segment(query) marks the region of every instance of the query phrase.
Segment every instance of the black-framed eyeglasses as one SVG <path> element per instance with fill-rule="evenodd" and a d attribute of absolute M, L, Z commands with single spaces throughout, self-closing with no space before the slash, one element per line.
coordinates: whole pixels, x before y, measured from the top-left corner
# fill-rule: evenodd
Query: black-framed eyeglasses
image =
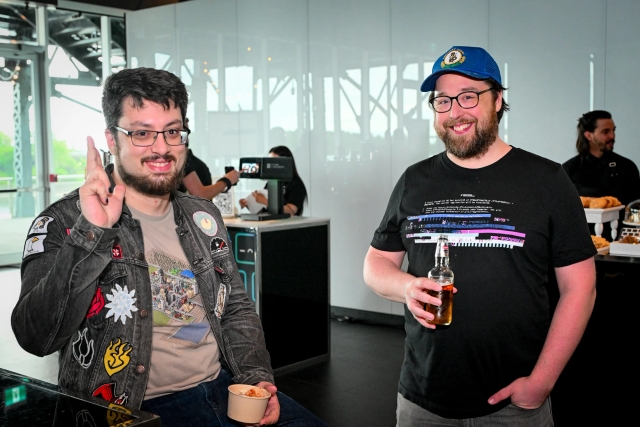
<path fill-rule="evenodd" d="M 129 131 L 116 126 L 115 129 L 129 136 L 133 145 L 144 147 L 154 145 L 159 133 L 163 133 L 165 141 L 168 145 L 177 146 L 186 144 L 188 140 L 188 136 L 190 133 L 190 129 L 169 129 L 162 131 L 140 130 Z"/>
<path fill-rule="evenodd" d="M 468 91 L 462 92 L 455 97 L 443 96 L 437 96 L 429 100 L 429 104 L 433 110 L 439 113 L 444 113 L 451 110 L 454 100 L 456 100 L 462 109 L 470 109 L 476 107 L 478 104 L 480 95 L 493 89 L 494 88 L 489 88 L 480 92 L 472 91 Z"/>

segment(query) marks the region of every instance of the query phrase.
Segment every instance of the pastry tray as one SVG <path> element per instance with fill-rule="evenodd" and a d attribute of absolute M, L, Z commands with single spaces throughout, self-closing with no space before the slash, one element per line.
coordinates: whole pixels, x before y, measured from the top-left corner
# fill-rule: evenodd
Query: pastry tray
<path fill-rule="evenodd" d="M 609 250 L 609 255 L 634 256 L 640 257 L 640 244 L 620 243 L 616 241 L 610 243 Z M 627 235 L 631 235 L 639 239 L 640 239 L 640 228 L 623 227 L 621 231 L 619 238 L 621 239 Z"/>
<path fill-rule="evenodd" d="M 624 209 L 625 205 L 621 205 L 615 207 L 602 209 L 598 209 L 586 208 L 584 209 L 588 224 L 589 223 L 603 223 L 613 221 L 619 219 L 619 211 Z"/>

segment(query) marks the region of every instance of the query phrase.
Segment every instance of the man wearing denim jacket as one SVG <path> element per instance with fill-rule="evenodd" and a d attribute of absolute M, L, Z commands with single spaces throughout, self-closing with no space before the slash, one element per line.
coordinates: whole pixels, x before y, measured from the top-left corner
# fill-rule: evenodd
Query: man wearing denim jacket
<path fill-rule="evenodd" d="M 170 72 L 146 68 L 138 68 L 116 72 L 105 81 L 102 104 L 106 123 L 105 137 L 116 162 L 104 168 L 92 138 L 88 138 L 86 183 L 44 210 L 29 229 L 23 255 L 21 295 L 12 315 L 12 326 L 18 342 L 25 350 L 40 357 L 59 350 L 59 386 L 87 399 L 101 398 L 126 408 L 140 409 L 160 415 L 164 427 L 174 425 L 232 425 L 226 416 L 227 388 L 231 383 L 253 384 L 272 392 L 261 425 L 280 423 L 293 426 L 324 426 L 323 422 L 276 389 L 259 317 L 246 293 L 228 244 L 228 236 L 220 214 L 211 201 L 175 191 L 183 176 L 188 132 L 185 125 L 188 97 L 185 85 Z"/>

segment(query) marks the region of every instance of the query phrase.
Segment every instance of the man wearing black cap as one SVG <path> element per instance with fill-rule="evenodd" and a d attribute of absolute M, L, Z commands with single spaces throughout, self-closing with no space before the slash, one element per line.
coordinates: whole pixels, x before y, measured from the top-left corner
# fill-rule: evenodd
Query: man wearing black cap
<path fill-rule="evenodd" d="M 407 337 L 399 387 L 397 415 L 397 426 L 434 425 L 461 425 L 458 420 L 473 419 L 473 426 L 553 426 L 549 394 L 581 338 L 595 302 L 595 254 L 580 199 L 561 165 L 507 144 L 498 136 L 498 124 L 508 105 L 504 102 L 500 71 L 494 59 L 481 47 L 453 46 L 435 62 L 431 73 L 420 89 L 430 93 L 429 103 L 434 112 L 434 127 L 447 150 L 407 168 L 395 187 L 365 259 L 364 280 L 378 294 L 393 301 L 404 303 Z M 441 290 L 441 286 L 425 277 L 434 265 L 435 244 L 440 234 L 448 235 L 450 265 L 456 277 L 452 324 L 443 327 L 430 324 L 434 316 L 423 309 L 426 303 L 439 306 L 442 302 L 426 292 Z M 555 268 L 560 297 L 552 318 L 546 288 L 550 264 Z M 401 267 L 406 253 L 409 261 L 406 273 Z"/>

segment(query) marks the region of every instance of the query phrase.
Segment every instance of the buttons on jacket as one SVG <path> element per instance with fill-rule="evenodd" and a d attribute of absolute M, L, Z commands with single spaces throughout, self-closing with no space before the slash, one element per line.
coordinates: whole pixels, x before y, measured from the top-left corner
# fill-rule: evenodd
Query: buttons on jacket
<path fill-rule="evenodd" d="M 146 369 L 145 368 L 143 365 L 138 365 L 136 368 L 136 372 L 140 374 L 144 373 Z"/>
<path fill-rule="evenodd" d="M 141 309 L 139 313 L 142 318 L 144 318 L 148 316 L 148 311 L 144 309 Z"/>
<path fill-rule="evenodd" d="M 95 240 L 95 236 L 94 232 L 90 231 L 87 231 L 85 234 L 86 239 L 89 241 L 93 241 Z"/>
<path fill-rule="evenodd" d="M 138 256 L 138 260 L 143 261 L 145 260 L 145 256 L 144 253 L 139 253 Z"/>

